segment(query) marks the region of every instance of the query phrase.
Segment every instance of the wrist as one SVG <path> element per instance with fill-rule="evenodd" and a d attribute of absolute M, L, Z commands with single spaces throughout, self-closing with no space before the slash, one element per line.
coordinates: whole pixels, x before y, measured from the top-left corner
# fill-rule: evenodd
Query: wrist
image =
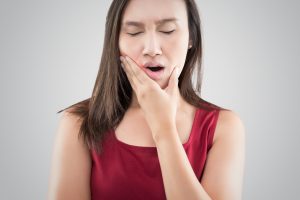
<path fill-rule="evenodd" d="M 156 144 L 160 143 L 164 141 L 167 141 L 175 137 L 178 137 L 178 133 L 177 131 L 176 124 L 171 124 L 172 123 L 168 124 L 162 125 L 160 127 L 152 131 L 153 137 L 153 139 Z"/>

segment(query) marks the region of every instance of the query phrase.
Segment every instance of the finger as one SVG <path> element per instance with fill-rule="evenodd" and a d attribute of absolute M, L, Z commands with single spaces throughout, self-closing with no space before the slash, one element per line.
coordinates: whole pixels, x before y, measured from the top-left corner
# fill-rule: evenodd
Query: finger
<path fill-rule="evenodd" d="M 120 58 L 122 62 L 124 67 L 127 71 L 127 75 L 128 77 L 131 81 L 130 80 L 131 86 L 136 89 L 134 89 L 137 94 L 138 91 L 137 90 L 140 85 L 142 85 L 142 82 L 138 79 L 136 77 L 133 71 L 131 66 L 125 58 L 126 57 L 121 56 Z"/>
<path fill-rule="evenodd" d="M 124 70 L 127 77 L 129 81 L 131 86 L 132 86 L 133 90 L 136 91 L 136 87 L 132 79 L 132 75 L 131 75 L 130 71 L 126 65 L 124 65 L 124 64 L 121 60 L 121 65 L 123 69 Z"/>
<path fill-rule="evenodd" d="M 139 83 L 144 84 L 146 83 L 151 84 L 153 83 L 153 80 L 148 77 L 147 75 L 130 57 L 126 56 L 125 59 L 130 66 L 133 72 L 134 77 L 133 80 L 136 78 L 139 82 Z"/>
<path fill-rule="evenodd" d="M 178 67 L 174 67 L 174 68 L 170 76 L 168 83 L 168 85 L 165 90 L 167 93 L 172 94 L 175 92 L 176 92 L 176 90 L 178 86 Z"/>
<path fill-rule="evenodd" d="M 133 68 L 126 58 L 127 57 L 124 57 L 123 62 L 123 63 L 126 67 L 130 75 L 131 79 L 133 83 L 133 84 L 137 85 L 137 86 L 142 84 L 142 82 L 143 81 L 139 80 L 134 71 Z"/>

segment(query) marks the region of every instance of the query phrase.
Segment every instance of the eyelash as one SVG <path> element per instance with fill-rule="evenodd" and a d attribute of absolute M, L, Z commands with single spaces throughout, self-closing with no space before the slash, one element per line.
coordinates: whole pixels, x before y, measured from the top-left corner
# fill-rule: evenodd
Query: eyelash
<path fill-rule="evenodd" d="M 168 35 L 174 32 L 176 30 L 172 30 L 172 31 L 165 32 L 161 31 L 163 33 Z M 135 33 L 131 34 L 133 33 L 127 33 L 131 36 L 135 36 L 143 32 L 137 32 L 139 33 Z"/>

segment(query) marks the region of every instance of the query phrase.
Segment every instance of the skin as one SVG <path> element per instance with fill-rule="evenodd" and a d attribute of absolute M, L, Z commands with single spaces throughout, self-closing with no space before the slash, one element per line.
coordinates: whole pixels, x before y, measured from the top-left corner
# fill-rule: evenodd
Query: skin
<path fill-rule="evenodd" d="M 128 60 L 122 61 L 127 76 L 134 90 L 134 98 L 121 123 L 121 132 L 126 133 L 125 138 L 131 138 L 128 143 L 136 142 L 139 146 L 143 140 L 146 147 L 156 145 L 167 199 L 171 199 L 232 200 L 241 200 L 245 152 L 245 132 L 243 124 L 239 117 L 232 111 L 221 111 L 218 120 L 214 135 L 212 147 L 207 156 L 206 165 L 203 173 L 203 177 L 200 183 L 195 175 L 184 150 L 182 144 L 188 138 L 194 109 L 181 98 L 179 94 L 177 78 L 182 69 L 184 63 L 189 41 L 185 6 L 183 0 L 131 0 L 123 15 L 123 21 L 130 20 L 142 22 L 145 26 L 137 31 L 145 32 L 136 38 L 128 36 L 123 28 L 120 34 L 120 48 L 122 56 L 129 56 Z M 92 163 L 88 148 L 81 137 L 77 139 L 81 122 L 76 116 L 64 111 L 59 124 L 54 144 L 54 150 L 52 156 L 52 164 L 49 181 L 48 200 L 70 199 L 87 200 L 91 198 L 90 189 L 90 179 Z M 155 81 L 149 78 L 141 68 L 141 63 L 153 60 L 163 62 L 167 67 L 166 72 L 161 80 Z M 154 21 L 175 16 L 179 20 L 176 28 L 177 32 L 172 35 L 164 35 L 160 29 L 174 28 L 175 24 L 160 26 L 156 26 Z M 136 130 L 140 133 L 150 133 L 146 135 L 142 135 L 140 140 L 136 139 L 138 135 L 129 135 Z M 174 71 L 174 66 L 178 67 L 178 72 Z M 181 136 L 182 132 L 189 133 Z M 152 145 L 148 145 L 151 138 Z M 144 120 L 144 123 L 138 123 Z"/>
<path fill-rule="evenodd" d="M 186 12 L 184 2 L 180 0 L 176 1 L 169 0 L 161 1 L 156 0 L 152 1 L 146 0 L 140 1 L 136 0 L 134 1 L 130 1 L 124 13 L 122 21 L 121 31 L 119 37 L 119 46 L 121 55 L 125 55 L 131 58 L 139 66 L 148 61 L 158 61 L 166 66 L 164 75 L 162 79 L 155 82 L 163 89 L 167 87 L 169 79 L 174 68 L 177 66 L 179 75 L 183 68 L 189 44 L 189 36 L 187 16 Z M 165 23 L 157 24 L 155 23 L 156 21 L 169 18 L 176 18 L 176 21 L 166 21 Z M 132 107 L 139 107 L 139 103 L 134 93 Z M 141 26 L 127 25 L 130 21 L 140 22 Z M 183 100 L 180 96 L 179 103 L 184 104 Z M 169 34 L 163 32 L 175 31 Z M 139 33 L 138 35 L 132 36 L 133 33 Z"/>
<path fill-rule="evenodd" d="M 185 5 L 183 1 L 165 0 L 132 0 L 129 4 L 123 17 L 123 23 L 120 36 L 121 63 L 134 91 L 134 99 L 131 107 L 137 107 L 142 110 L 146 121 L 151 131 L 152 137 L 156 146 L 161 167 L 166 194 L 168 199 L 241 199 L 244 154 L 244 130 L 241 120 L 232 112 L 222 111 L 219 119 L 228 123 L 218 123 L 214 140 L 215 143 L 219 137 L 224 139 L 222 141 L 218 140 L 218 145 L 213 147 L 208 158 L 206 173 L 205 172 L 203 182 L 201 185 L 195 175 L 184 150 L 180 139 L 176 122 L 177 114 L 181 108 L 180 105 L 188 104 L 180 96 L 178 85 L 178 76 L 182 70 L 188 48 L 188 24 Z M 150 60 L 157 60 L 166 63 L 167 69 L 164 77 L 159 80 L 152 80 L 145 72 L 141 65 L 145 62 Z M 155 22 L 160 19 L 165 18 L 177 18 L 179 23 L 167 23 L 163 25 L 157 26 Z M 137 21 L 143 26 L 126 26 L 127 21 Z M 171 35 L 164 35 L 161 31 L 169 31 L 176 29 Z M 134 37 L 129 34 L 140 33 Z M 215 166 L 224 166 L 222 168 Z M 223 134 L 227 134 L 226 138 Z"/>
<path fill-rule="evenodd" d="M 119 47 L 121 56 L 127 56 L 141 68 L 143 63 L 151 61 L 156 61 L 165 65 L 165 71 L 162 79 L 153 81 L 152 85 L 157 85 L 163 89 L 167 88 L 172 72 L 176 66 L 178 70 L 174 76 L 178 77 L 182 70 L 184 65 L 186 56 L 189 46 L 189 36 L 187 16 L 184 2 L 180 0 L 176 1 L 169 0 L 165 1 L 144 1 L 137 1 L 130 1 L 125 10 L 123 15 L 121 29 L 119 37 Z M 123 121 L 115 132 L 131 132 L 129 126 L 129 119 L 139 115 L 140 121 L 144 124 L 142 129 L 145 130 L 144 137 L 148 137 L 148 141 L 136 141 L 136 143 L 144 143 L 153 146 L 155 141 L 150 139 L 149 135 L 154 132 L 154 129 L 160 125 L 163 120 L 177 121 L 177 128 L 181 130 L 181 137 L 184 142 L 188 137 L 190 127 L 180 125 L 183 119 L 189 119 L 190 123 L 185 124 L 189 125 L 192 123 L 196 108 L 188 104 L 182 97 L 179 92 L 179 87 L 173 89 L 175 94 L 164 99 L 165 103 L 155 104 L 151 107 L 147 106 L 141 107 L 142 102 L 138 100 L 137 94 L 134 89 L 133 99 Z M 156 125 L 148 126 L 153 120 L 149 119 L 151 113 L 144 109 L 147 108 L 153 112 L 169 109 L 165 113 L 171 116 L 165 116 L 161 115 L 156 122 L 161 122 Z M 162 23 L 157 23 L 159 20 L 176 18 L 176 20 L 163 21 Z M 130 24 L 129 22 L 138 22 L 139 26 Z M 149 101 L 155 102 L 155 96 L 152 96 Z M 160 97 L 165 95 L 161 92 Z M 174 31 L 169 34 L 165 32 Z M 156 106 L 161 104 L 161 107 Z M 170 106 L 165 108 L 165 105 Z M 138 33 L 137 35 L 130 35 Z M 123 139 L 126 140 L 125 135 Z"/>

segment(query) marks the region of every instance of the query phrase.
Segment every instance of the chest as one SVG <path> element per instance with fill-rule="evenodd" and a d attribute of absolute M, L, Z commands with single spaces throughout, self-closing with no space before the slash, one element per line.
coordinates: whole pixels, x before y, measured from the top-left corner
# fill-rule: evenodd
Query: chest
<path fill-rule="evenodd" d="M 117 139 L 125 143 L 136 146 L 154 147 L 155 143 L 152 136 L 151 130 L 144 117 L 140 114 L 125 114 L 123 119 L 115 130 L 115 134 Z M 182 114 L 177 116 L 176 121 L 176 126 L 178 134 L 182 144 L 188 141 L 192 128 L 194 120 L 194 114 L 193 112 L 189 114 Z"/>

